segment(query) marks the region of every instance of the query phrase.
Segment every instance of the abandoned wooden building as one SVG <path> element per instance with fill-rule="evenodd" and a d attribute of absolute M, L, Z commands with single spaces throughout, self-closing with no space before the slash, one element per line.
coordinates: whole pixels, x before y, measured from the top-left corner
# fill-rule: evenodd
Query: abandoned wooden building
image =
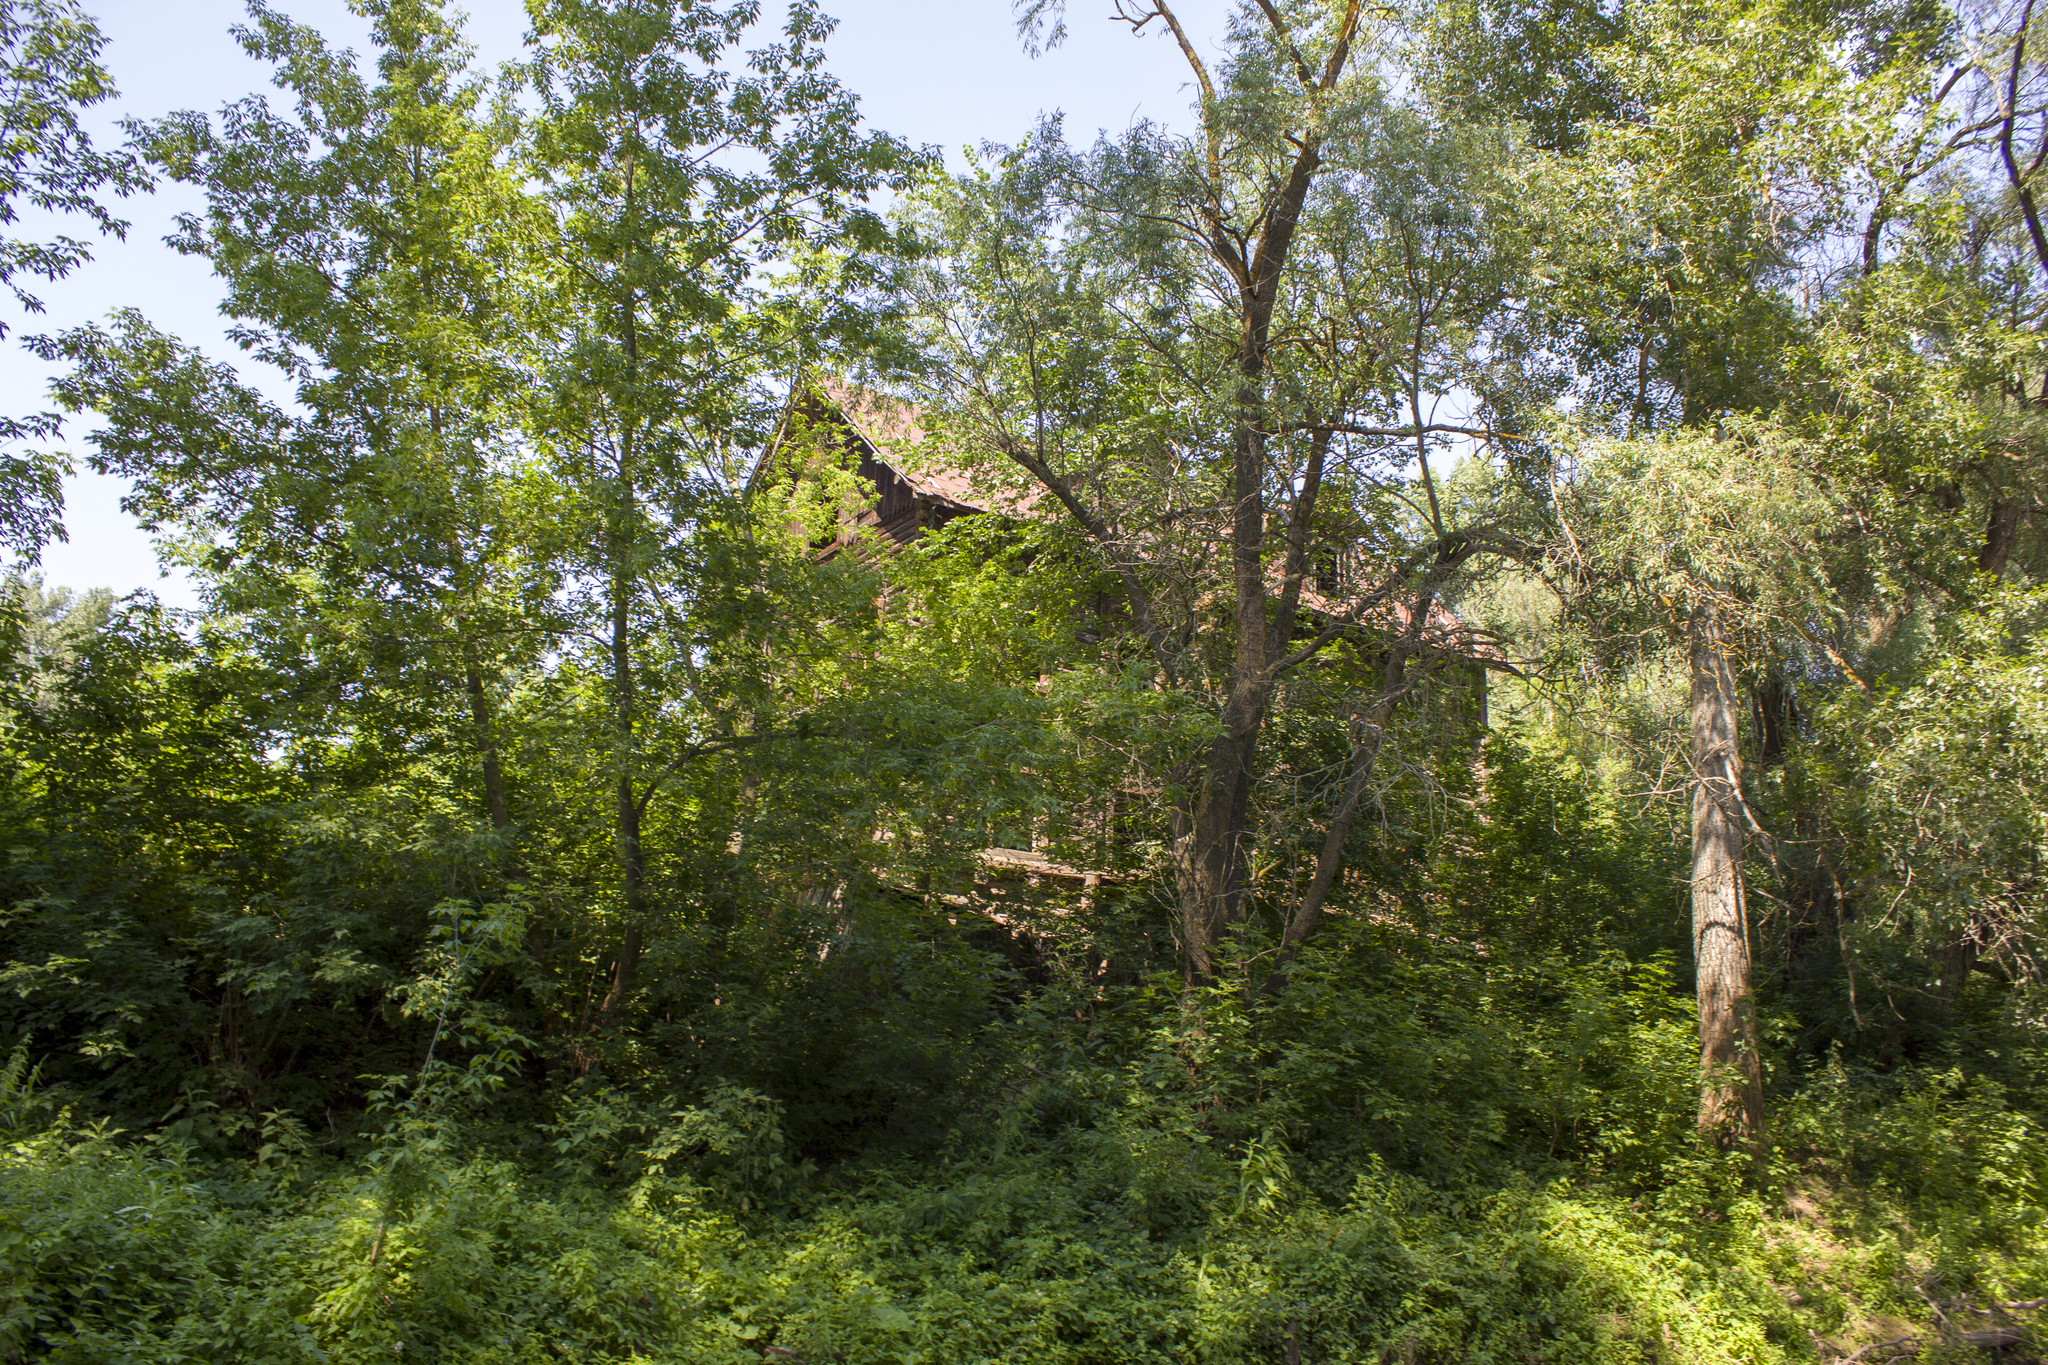
<path fill-rule="evenodd" d="M 836 455 L 856 474 L 863 492 L 840 509 L 836 531 L 813 543 L 821 561 L 849 553 L 866 557 L 899 551 L 959 517 L 991 514 L 1022 518 L 1047 516 L 1049 500 L 977 477 L 929 437 L 915 404 L 825 380 L 793 401 L 777 439 L 749 477 L 749 493 L 800 473 L 796 461 Z M 1016 846 L 994 845 L 982 851 L 973 884 L 943 898 L 1015 929 L 1014 910 L 1085 903 L 1120 878 L 1113 874 L 1070 865 L 1051 857 L 1042 839 L 1015 838 Z M 1463 722 L 1485 729 L 1486 670 L 1506 664 L 1498 650 L 1438 601 L 1428 603 L 1421 633 L 1424 648 L 1441 663 L 1442 692 L 1458 699 Z M 1413 617 L 1407 603 L 1389 599 L 1360 614 L 1356 604 L 1374 585 L 1371 567 L 1352 551 L 1327 554 L 1300 596 L 1308 620 L 1352 619 L 1390 634 L 1408 632 Z"/>
<path fill-rule="evenodd" d="M 826 560 L 852 549 L 900 549 L 958 517 L 992 513 L 1025 519 L 1058 514 L 1040 494 L 1001 486 L 975 475 L 928 436 L 915 404 L 828 380 L 809 389 L 791 405 L 783 431 L 801 428 L 807 434 L 806 459 L 821 449 L 842 452 L 871 494 L 842 512 L 836 534 L 818 544 L 819 557 Z M 1301 607 L 1308 617 L 1325 621 L 1349 619 L 1396 634 L 1408 632 L 1412 618 L 1409 604 L 1393 597 L 1360 614 L 1357 603 L 1377 586 L 1379 567 L 1346 547 L 1323 555 L 1301 591 Z M 1458 686 L 1473 693 L 1478 724 L 1484 728 L 1485 671 L 1507 666 L 1501 651 L 1439 600 L 1429 601 L 1420 635 L 1423 652 L 1470 665 L 1459 670 Z M 777 477 L 792 477 L 793 446 L 777 436 L 749 479 L 749 492 Z M 1277 587 L 1280 566 L 1271 569 Z"/>

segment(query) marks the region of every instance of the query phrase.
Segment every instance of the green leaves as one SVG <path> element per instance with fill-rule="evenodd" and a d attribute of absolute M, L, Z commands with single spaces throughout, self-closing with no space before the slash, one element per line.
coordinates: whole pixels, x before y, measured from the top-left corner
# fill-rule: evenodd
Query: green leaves
<path fill-rule="evenodd" d="M 124 196 L 149 186 L 148 176 L 128 151 L 97 152 L 78 121 L 79 112 L 114 96 L 112 80 L 98 60 L 105 41 L 94 22 L 74 0 L 10 0 L 0 7 L 0 225 L 15 223 L 23 210 L 82 216 L 103 234 L 121 235 L 126 227 L 98 197 L 105 188 Z M 31 276 L 54 282 L 91 257 L 87 242 L 62 236 L 42 243 L 0 238 L 0 283 L 27 312 L 40 312 L 42 305 L 20 277 Z"/>
<path fill-rule="evenodd" d="M 1612 584 L 1653 620 L 1661 614 L 1675 631 L 1693 605 L 1711 599 L 1728 601 L 1753 633 L 1800 628 L 1834 614 L 1821 545 L 1839 523 L 1841 514 L 1811 471 L 1814 460 L 1797 436 L 1771 424 L 1730 420 L 1715 434 L 1684 432 L 1644 443 L 1589 442 L 1568 503 L 1558 509 L 1570 533 L 1570 543 L 1559 547 L 1564 573 L 1580 572 Z"/>
<path fill-rule="evenodd" d="M 74 0 L 7 0 L 0 4 L 0 228 L 17 223 L 23 213 L 81 216 L 103 235 L 123 236 L 126 228 L 100 197 L 108 189 L 123 197 L 150 187 L 150 178 L 130 151 L 98 152 L 79 122 L 79 112 L 114 97 L 112 79 L 98 61 L 105 40 L 94 22 Z M 0 545 L 32 561 L 49 538 L 63 537 L 61 478 L 72 468 L 67 457 L 41 450 L 0 454 Z M 92 258 L 89 242 L 67 235 L 40 242 L 0 236 L 0 283 L 25 313 L 41 313 L 43 304 L 28 282 L 32 277 L 55 283 Z M 55 416 L 47 413 L 28 418 L 0 417 L 0 439 L 11 443 L 48 441 L 60 428 Z M 9 326 L 0 321 L 0 338 Z"/>
<path fill-rule="evenodd" d="M 1837 825 L 1843 876 L 1851 878 L 1853 891 L 1883 902 L 1885 913 L 1848 930 L 1861 950 L 1882 960 L 1900 939 L 1933 963 L 1938 985 L 1953 996 L 1980 954 L 1988 970 L 2013 976 L 2030 971 L 2041 935 L 2044 908 L 2032 869 L 2048 844 L 2048 809 L 2039 798 L 2048 768 L 2048 655 L 2037 632 L 2043 606 L 2038 590 L 2006 593 L 1986 619 L 1958 621 L 1960 638 L 1942 642 L 1925 672 L 1887 678 L 1876 689 L 1841 693 L 1816 714 L 1816 776 L 1829 783 L 1828 814 Z M 1970 945 L 1968 956 L 1943 955 L 1956 940 Z"/>

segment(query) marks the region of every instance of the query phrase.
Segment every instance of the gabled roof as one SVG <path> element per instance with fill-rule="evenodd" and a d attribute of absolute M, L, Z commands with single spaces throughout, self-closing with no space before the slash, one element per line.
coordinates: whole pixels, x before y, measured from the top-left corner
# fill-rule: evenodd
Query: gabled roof
<path fill-rule="evenodd" d="M 862 444 L 868 457 L 909 486 L 915 493 L 961 513 L 997 512 L 1026 519 L 1054 514 L 1036 489 L 1011 491 L 952 462 L 927 434 L 918 405 L 832 378 L 818 378 L 810 392 L 828 406 Z M 1432 599 L 1419 637 L 1422 648 L 1476 658 L 1498 667 L 1507 664 L 1503 652 L 1441 603 Z M 1405 634 L 1413 615 L 1408 604 L 1396 598 L 1359 610 L 1363 593 L 1348 599 L 1304 585 L 1298 601 L 1305 612 L 1329 620 L 1351 618 Z M 748 480 L 751 491 L 774 459 L 780 440 L 779 435 Z M 1277 593 L 1285 572 L 1276 564 L 1268 572 Z"/>
<path fill-rule="evenodd" d="M 812 381 L 810 395 L 822 400 L 863 444 L 874 461 L 905 482 L 917 494 L 968 512 L 998 511 L 1008 515 L 1028 515 L 1039 499 L 1035 492 L 1006 490 L 952 462 L 927 436 L 920 406 L 892 396 L 877 393 L 835 378 L 821 377 Z M 749 478 L 749 489 L 755 487 L 776 455 L 780 434 Z"/>
<path fill-rule="evenodd" d="M 866 442 L 876 458 L 921 495 L 939 498 L 973 512 L 990 510 L 976 492 L 970 475 L 946 462 L 935 447 L 927 447 L 921 409 L 907 401 L 862 390 L 835 380 L 820 381 L 819 390 L 836 406 L 846 423 Z"/>

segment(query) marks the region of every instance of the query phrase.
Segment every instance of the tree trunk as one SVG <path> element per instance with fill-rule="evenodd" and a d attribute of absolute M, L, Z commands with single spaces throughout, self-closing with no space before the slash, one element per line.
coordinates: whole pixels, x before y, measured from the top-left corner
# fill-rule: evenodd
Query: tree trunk
<path fill-rule="evenodd" d="M 616 851 L 620 866 L 625 923 L 598 1018 L 603 1023 L 632 989 L 644 941 L 646 919 L 641 824 L 643 803 L 637 798 L 633 779 L 637 732 L 637 697 L 631 633 L 638 503 L 635 481 L 639 454 L 637 421 L 629 414 L 621 430 L 618 454 L 617 522 L 610 537 L 610 647 L 617 732 Z M 637 293 L 629 287 L 620 303 L 620 337 L 628 386 L 638 382 Z M 624 188 L 626 217 L 633 219 L 635 200 L 633 166 L 628 158 Z"/>
<path fill-rule="evenodd" d="M 1211 745 L 1174 815 L 1172 858 L 1188 983 L 1195 984 L 1214 977 L 1216 947 L 1243 915 L 1245 860 L 1255 759 L 1276 682 L 1272 659 L 1284 650 L 1294 621 L 1296 591 L 1287 591 L 1276 622 L 1269 622 L 1264 541 L 1270 468 L 1265 438 L 1273 428 L 1266 388 L 1272 321 L 1300 218 L 1322 164 L 1323 129 L 1314 126 L 1292 141 L 1297 151 L 1286 178 L 1268 198 L 1252 239 L 1225 222 L 1226 187 L 1221 155 L 1226 135 L 1207 68 L 1167 0 L 1153 0 L 1151 12 L 1174 34 L 1202 93 L 1202 124 L 1207 155 L 1202 216 L 1207 250 L 1236 286 L 1239 335 L 1236 343 L 1230 535 L 1236 642 L 1220 734 Z M 1362 0 L 1348 0 L 1320 73 L 1295 53 L 1296 79 L 1312 95 L 1329 95 L 1348 67 L 1363 8 Z M 1021 457 L 1098 540 L 1104 539 L 1100 521 L 1086 516 L 1040 458 Z M 1301 544 L 1313 514 L 1317 473 L 1298 494 L 1290 570 L 1298 575 Z M 1293 44 L 1280 11 L 1269 5 L 1264 14 L 1286 45 Z M 1133 608 L 1144 616 L 1141 599 L 1134 593 Z"/>
<path fill-rule="evenodd" d="M 641 806 L 636 796 L 631 767 L 636 721 L 636 703 L 630 633 L 630 572 L 622 567 L 614 571 L 611 647 L 620 768 L 616 788 L 616 853 L 620 866 L 626 922 L 618 949 L 612 960 L 607 992 L 599 1009 L 600 1020 L 607 1018 L 633 986 L 644 938 L 645 909 L 644 862 L 641 841 Z"/>
<path fill-rule="evenodd" d="M 1365 718 L 1349 754 L 1347 779 L 1337 808 L 1331 818 L 1309 887 L 1286 922 L 1275 964 L 1262 989 L 1269 994 L 1277 993 L 1286 983 L 1286 970 L 1298 955 L 1304 943 L 1319 927 L 1323 908 L 1342 868 L 1349 833 L 1384 746 L 1385 728 L 1389 724 L 1403 692 L 1402 676 L 1406 661 L 1404 646 L 1396 645 L 1389 658 L 1381 700 Z"/>
<path fill-rule="evenodd" d="M 1934 996 L 1946 1006 L 1953 1006 L 1959 1000 L 1979 957 L 1981 947 L 1972 926 L 1966 926 L 1946 938 L 1937 960 L 1938 975 L 1934 983 Z"/>
<path fill-rule="evenodd" d="M 1691 694 L 1691 756 L 1693 776 L 1691 897 L 1701 1063 L 1699 1129 L 1724 1145 L 1755 1138 L 1762 1129 L 1761 1071 L 1755 1029 L 1741 869 L 1744 844 L 1736 722 L 1737 690 L 1717 606 L 1707 602 L 1693 609 L 1690 624 Z"/>
<path fill-rule="evenodd" d="M 1780 664 L 1774 661 L 1752 694 L 1752 742 L 1758 768 L 1769 768 L 1782 764 L 1791 730 L 1796 720 L 1796 704 Z"/>
<path fill-rule="evenodd" d="M 1270 640 L 1264 538 L 1267 521 L 1268 454 L 1264 434 L 1270 424 L 1265 387 L 1271 324 L 1281 274 L 1309 186 L 1320 166 L 1319 137 L 1306 140 L 1250 262 L 1234 256 L 1229 243 L 1217 246 L 1218 262 L 1239 273 L 1241 332 L 1236 360 L 1236 428 L 1233 434 L 1231 554 L 1236 639 L 1228 693 L 1222 713 L 1223 732 L 1211 745 L 1196 793 L 1176 824 L 1174 865 L 1189 981 L 1207 981 L 1214 973 L 1214 947 L 1243 916 L 1243 876 L 1255 758 L 1275 684 L 1268 651 L 1284 647 L 1284 639 Z M 1312 485 L 1300 493 L 1302 527 L 1312 515 L 1316 494 Z M 1282 608 L 1282 631 L 1292 627 L 1292 603 Z"/>
<path fill-rule="evenodd" d="M 2018 498 L 2002 498 L 1993 501 L 1988 514 L 1984 540 L 1976 557 L 1977 566 L 2000 578 L 2004 577 L 2011 551 L 2017 541 L 2025 506 Z"/>
<path fill-rule="evenodd" d="M 1245 704 L 1224 709 L 1225 732 L 1210 747 L 1193 799 L 1176 814 L 1174 852 L 1176 887 L 1187 974 L 1191 982 L 1208 981 L 1215 971 L 1215 950 L 1243 914 L 1243 868 L 1253 767 L 1265 706 Z"/>
<path fill-rule="evenodd" d="M 510 828 L 509 806 L 504 785 L 492 714 L 482 673 L 471 652 L 465 647 L 465 674 L 466 690 L 481 756 L 483 788 L 486 809 L 495 831 L 502 835 Z"/>

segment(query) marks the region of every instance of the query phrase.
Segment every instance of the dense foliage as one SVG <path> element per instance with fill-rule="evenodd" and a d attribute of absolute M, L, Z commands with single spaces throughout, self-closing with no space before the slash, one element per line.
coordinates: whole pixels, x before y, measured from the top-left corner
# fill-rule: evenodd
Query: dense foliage
<path fill-rule="evenodd" d="M 117 233 L 107 198 L 173 179 L 202 197 L 170 242 L 212 266 L 236 339 L 294 398 L 130 313 L 24 342 L 63 369 L 53 391 L 90 466 L 131 480 L 130 506 L 201 588 L 202 611 L 47 586 L 30 561 L 55 528 L 55 416 L 7 425 L 0 538 L 28 554 L 0 609 L 0 1358 L 19 1361 L 1714 1362 L 2036 1359 L 2048 1269 L 2048 1044 L 2041 973 L 2048 823 L 2047 246 L 2037 210 L 2048 65 L 2024 10 L 1909 4 L 1258 1 L 1201 35 L 1168 4 L 1119 0 L 1118 22 L 1170 32 L 1192 78 L 1190 121 L 1069 146 L 1056 119 L 949 176 L 934 155 L 868 129 L 826 64 L 823 14 L 684 0 L 531 0 L 527 59 L 485 74 L 437 0 L 363 0 L 375 50 L 361 59 L 259 2 L 240 37 L 281 93 L 125 125 L 126 147 L 95 150 L 75 115 L 112 94 L 93 21 L 65 0 L 0 0 L 0 225 L 21 201 Z M 862 525 L 879 494 L 854 433 L 896 423 L 878 456 L 947 471 L 949 501 L 900 544 Z M 62 278 L 87 246 L 0 242 L 0 283 Z M 1061 6 L 1016 7 L 1027 45 L 1061 39 Z"/>

